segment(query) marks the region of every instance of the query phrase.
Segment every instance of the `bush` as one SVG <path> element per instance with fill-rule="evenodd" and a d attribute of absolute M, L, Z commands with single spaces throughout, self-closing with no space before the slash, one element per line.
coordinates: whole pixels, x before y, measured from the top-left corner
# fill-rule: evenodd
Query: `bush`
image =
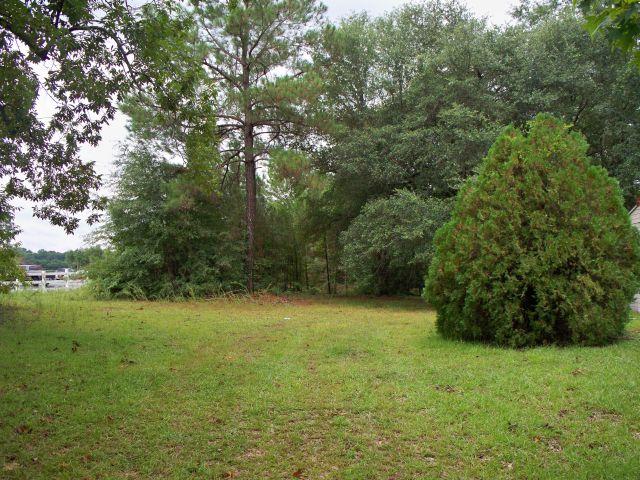
<path fill-rule="evenodd" d="M 242 255 L 243 244 L 229 234 L 231 222 L 229 208 L 224 209 L 218 195 L 209 188 L 208 180 L 195 177 L 191 170 L 159 159 L 145 151 L 133 151 L 123 160 L 116 181 L 116 194 L 108 203 L 106 223 L 102 230 L 102 237 L 111 247 L 88 267 L 93 293 L 100 298 L 164 299 L 209 296 L 243 288 L 244 282 Z"/>
<path fill-rule="evenodd" d="M 515 347 L 555 343 L 566 344 L 601 345 L 620 337 L 629 318 L 629 305 L 640 284 L 640 244 L 637 231 L 632 227 L 618 185 L 603 168 L 592 165 L 586 154 L 588 146 L 584 138 L 559 121 L 547 115 L 538 115 L 529 125 L 528 136 L 513 127 L 507 128 L 494 144 L 482 165 L 478 177 L 468 182 L 458 194 L 451 220 L 436 233 L 434 259 L 430 267 L 425 296 L 438 310 L 437 328 L 444 337 L 480 341 Z"/>
<path fill-rule="evenodd" d="M 11 288 L 10 282 L 17 280 L 23 280 L 25 276 L 24 271 L 18 266 L 18 258 L 16 249 L 11 245 L 18 231 L 14 224 L 13 209 L 4 195 L 0 194 L 0 293 L 7 293 Z"/>
<path fill-rule="evenodd" d="M 450 201 L 433 198 L 426 198 L 406 190 L 398 190 L 390 197 L 369 201 L 342 236 L 345 263 L 350 277 L 359 292 L 381 295 L 405 293 L 423 286 L 423 274 L 431 259 L 433 234 L 448 218 L 450 211 Z"/>

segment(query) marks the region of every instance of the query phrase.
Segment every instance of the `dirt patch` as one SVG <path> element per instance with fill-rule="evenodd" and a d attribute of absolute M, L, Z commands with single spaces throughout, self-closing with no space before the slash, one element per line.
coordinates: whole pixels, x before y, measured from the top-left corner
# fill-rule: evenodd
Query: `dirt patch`
<path fill-rule="evenodd" d="M 590 421 L 601 421 L 618 422 L 622 419 L 622 415 L 612 410 L 594 409 L 588 417 Z"/>
<path fill-rule="evenodd" d="M 244 452 L 244 453 L 241 458 L 248 459 L 259 458 L 264 457 L 266 453 L 265 451 L 258 448 L 253 448 Z"/>

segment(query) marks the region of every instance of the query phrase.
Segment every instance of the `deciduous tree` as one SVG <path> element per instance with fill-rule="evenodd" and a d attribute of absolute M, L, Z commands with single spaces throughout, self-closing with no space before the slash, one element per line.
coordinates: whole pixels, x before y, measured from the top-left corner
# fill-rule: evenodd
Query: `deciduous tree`
<path fill-rule="evenodd" d="M 100 207 L 100 200 L 91 196 L 100 183 L 92 161 L 83 161 L 77 156 L 81 144 L 97 145 L 101 129 L 115 114 L 117 101 L 122 98 L 132 80 L 134 61 L 127 39 L 127 32 L 134 26 L 134 15 L 125 0 L 85 0 L 37 1 L 7 0 L 0 3 L 0 174 L 7 198 L 23 198 L 35 203 L 35 214 L 65 228 L 70 233 L 78 224 L 78 214 L 85 209 Z M 44 115 L 37 109 L 40 101 L 45 101 L 50 107 Z"/>

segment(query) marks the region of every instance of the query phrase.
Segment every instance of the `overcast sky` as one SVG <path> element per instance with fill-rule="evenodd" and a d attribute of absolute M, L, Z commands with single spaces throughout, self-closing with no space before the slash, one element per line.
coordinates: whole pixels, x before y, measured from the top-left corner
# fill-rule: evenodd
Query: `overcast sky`
<path fill-rule="evenodd" d="M 79 248 L 86 246 L 86 237 L 92 228 L 83 223 L 77 230 L 74 235 L 66 235 L 61 228 L 53 226 L 46 222 L 33 217 L 31 209 L 27 203 L 19 202 L 15 205 L 21 208 L 16 214 L 16 222 L 22 231 L 17 239 L 23 247 L 32 250 L 40 249 L 62 251 Z M 119 143 L 123 141 L 126 135 L 125 118 L 119 114 L 110 125 L 103 129 L 103 139 L 97 147 L 84 147 L 81 151 L 81 156 L 85 161 L 96 161 L 96 170 L 102 175 L 104 179 L 108 179 L 113 169 L 113 158 L 117 155 Z M 365 10 L 372 15 L 379 15 L 398 6 L 409 2 L 405 0 L 323 0 L 328 8 L 328 17 L 334 20 L 349 14 Z M 493 24 L 502 24 L 508 21 L 510 8 L 516 4 L 515 0 L 466 0 L 467 5 L 480 16 L 487 17 Z M 46 102 L 43 102 L 43 109 L 47 109 Z"/>

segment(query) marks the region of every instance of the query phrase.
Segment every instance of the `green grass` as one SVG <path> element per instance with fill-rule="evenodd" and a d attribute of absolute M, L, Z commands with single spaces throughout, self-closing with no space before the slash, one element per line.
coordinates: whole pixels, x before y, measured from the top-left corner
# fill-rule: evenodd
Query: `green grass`
<path fill-rule="evenodd" d="M 0 478 L 116 478 L 306 478 L 310 479 L 527 478 L 631 479 L 640 477 L 640 318 L 630 323 L 628 339 L 606 348 L 544 348 L 516 351 L 443 340 L 434 332 L 435 315 L 420 300 L 300 299 L 281 304 L 268 297 L 258 301 L 225 301 L 170 303 L 98 302 L 85 299 L 79 293 L 5 296 L 0 322 Z"/>

